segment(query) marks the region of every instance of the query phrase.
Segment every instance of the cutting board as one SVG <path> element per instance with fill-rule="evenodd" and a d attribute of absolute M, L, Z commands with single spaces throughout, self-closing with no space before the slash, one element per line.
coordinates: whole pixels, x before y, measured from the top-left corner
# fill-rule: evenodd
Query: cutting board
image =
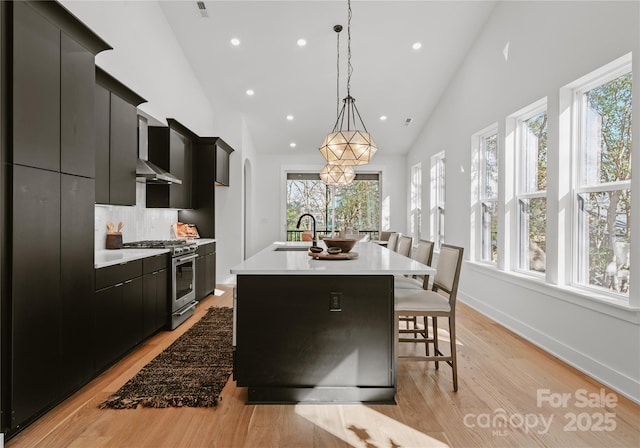
<path fill-rule="evenodd" d="M 345 260 L 354 259 L 358 257 L 358 253 L 356 252 L 341 253 L 335 254 L 330 254 L 325 252 L 319 253 L 314 253 L 310 252 L 307 254 L 315 259 L 322 260 Z"/>

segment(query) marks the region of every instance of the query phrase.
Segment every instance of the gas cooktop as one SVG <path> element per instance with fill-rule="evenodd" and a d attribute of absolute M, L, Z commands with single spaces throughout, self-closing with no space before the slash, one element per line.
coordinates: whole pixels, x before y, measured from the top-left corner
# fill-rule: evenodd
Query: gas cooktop
<path fill-rule="evenodd" d="M 195 242 L 187 240 L 147 240 L 123 243 L 122 248 L 134 248 L 143 249 L 147 248 L 152 249 L 170 249 L 171 255 L 174 256 L 181 255 L 192 252 L 195 252 L 197 245 Z"/>

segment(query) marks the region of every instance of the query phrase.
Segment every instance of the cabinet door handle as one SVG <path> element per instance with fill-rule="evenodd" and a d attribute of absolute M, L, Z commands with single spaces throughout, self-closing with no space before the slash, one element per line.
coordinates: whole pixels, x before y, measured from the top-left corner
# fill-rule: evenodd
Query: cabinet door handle
<path fill-rule="evenodd" d="M 123 284 L 125 283 L 121 282 L 113 286 L 115 287 L 119 287 L 123 286 Z"/>
<path fill-rule="evenodd" d="M 124 284 L 128 284 L 132 282 L 134 280 L 132 279 L 128 280 L 127 279 L 124 283 Z"/>

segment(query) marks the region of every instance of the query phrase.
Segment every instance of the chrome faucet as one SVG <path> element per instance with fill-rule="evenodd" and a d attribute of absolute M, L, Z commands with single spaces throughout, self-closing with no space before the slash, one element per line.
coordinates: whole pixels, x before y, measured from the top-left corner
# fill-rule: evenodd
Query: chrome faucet
<path fill-rule="evenodd" d="M 299 217 L 296 228 L 299 229 L 303 217 L 308 216 L 312 219 L 313 225 L 313 229 L 312 244 L 313 246 L 317 246 L 316 222 L 314 216 L 308 213 L 305 213 Z"/>

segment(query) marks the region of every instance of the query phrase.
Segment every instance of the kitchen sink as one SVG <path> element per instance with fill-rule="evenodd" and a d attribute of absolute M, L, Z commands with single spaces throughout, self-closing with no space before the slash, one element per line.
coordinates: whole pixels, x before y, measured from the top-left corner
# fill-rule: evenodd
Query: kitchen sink
<path fill-rule="evenodd" d="M 274 249 L 274 251 L 309 251 L 309 246 L 279 246 Z"/>

